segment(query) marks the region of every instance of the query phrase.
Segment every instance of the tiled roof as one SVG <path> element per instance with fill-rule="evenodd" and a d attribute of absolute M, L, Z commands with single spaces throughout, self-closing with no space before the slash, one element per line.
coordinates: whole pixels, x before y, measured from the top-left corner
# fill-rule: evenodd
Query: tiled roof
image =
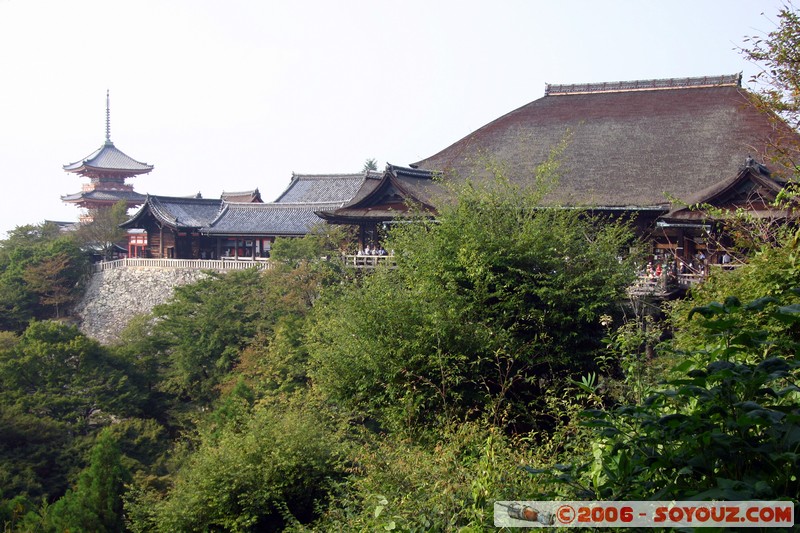
<path fill-rule="evenodd" d="M 132 191 L 121 190 L 117 191 L 101 189 L 98 189 L 86 192 L 81 192 L 63 196 L 61 198 L 62 202 L 75 203 L 89 200 L 105 202 L 113 201 L 114 202 L 122 200 L 141 203 L 145 202 L 146 196 Z"/>
<path fill-rule="evenodd" d="M 379 178 L 381 173 L 369 171 L 364 173 L 352 174 L 302 175 L 294 174 L 288 188 L 276 199 L 274 203 L 313 203 L 346 202 L 354 196 L 366 178 Z"/>
<path fill-rule="evenodd" d="M 254 190 L 237 192 L 229 192 L 223 191 L 221 195 L 221 199 L 227 202 L 256 202 L 261 203 L 262 199 L 258 187 Z"/>
<path fill-rule="evenodd" d="M 386 220 L 403 216 L 409 209 L 409 201 L 422 202 L 425 209 L 431 210 L 444 197 L 446 192 L 434 178 L 435 174 L 431 171 L 398 166 L 389 164 L 380 179 L 366 179 L 359 191 L 351 200 L 338 209 L 319 212 L 322 218 L 339 223 L 349 223 L 365 219 L 375 219 Z"/>
<path fill-rule="evenodd" d="M 207 225 L 216 218 L 223 203 L 221 199 L 212 199 L 177 197 L 156 196 L 148 195 L 143 206 L 128 220 L 121 227 L 135 228 L 137 223 L 146 213 L 150 213 L 161 223 L 177 229 L 195 229 Z"/>
<path fill-rule="evenodd" d="M 86 175 L 90 170 L 101 170 L 130 173 L 132 175 L 150 172 L 153 168 L 153 166 L 135 160 L 125 154 L 114 146 L 113 142 L 107 140 L 101 147 L 88 156 L 78 161 L 63 166 L 63 169 L 68 172 L 75 172 Z"/>
<path fill-rule="evenodd" d="M 340 203 L 297 204 L 283 203 L 226 203 L 217 218 L 209 225 L 201 229 L 201 233 L 208 235 L 264 235 L 287 236 L 301 236 L 307 234 L 312 227 L 323 222 L 313 211 L 331 210 L 341 205 Z"/>
<path fill-rule="evenodd" d="M 443 172 L 445 179 L 487 179 L 491 174 L 487 169 L 487 162 L 504 167 L 506 178 L 519 183 L 532 183 L 536 167 L 544 162 L 553 148 L 566 138 L 568 145 L 559 159 L 558 179 L 544 201 L 550 205 L 613 207 L 667 207 L 672 197 L 683 201 L 699 191 L 736 176 L 748 156 L 769 164 L 774 175 L 790 176 L 788 171 L 770 164 L 776 133 L 797 137 L 796 133 L 783 131 L 751 104 L 748 93 L 738 86 L 739 76 L 711 79 L 713 83 L 615 82 L 603 90 L 603 83 L 580 86 L 553 86 L 548 94 L 493 121 L 436 154 L 411 166 Z"/>

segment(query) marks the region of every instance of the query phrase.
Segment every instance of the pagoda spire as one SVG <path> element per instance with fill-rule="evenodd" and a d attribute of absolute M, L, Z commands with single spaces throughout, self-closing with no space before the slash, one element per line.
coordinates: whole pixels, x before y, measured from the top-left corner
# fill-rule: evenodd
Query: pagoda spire
<path fill-rule="evenodd" d="M 109 144 L 111 143 L 110 134 L 110 92 L 107 88 L 106 107 L 106 143 Z"/>
<path fill-rule="evenodd" d="M 127 179 L 150 172 L 154 166 L 133 159 L 118 149 L 111 140 L 110 129 L 110 90 L 106 90 L 106 122 L 105 141 L 101 147 L 89 155 L 75 162 L 62 166 L 65 171 L 89 178 L 90 182 L 83 185 L 82 191 L 74 194 L 62 196 L 62 201 L 75 204 L 90 211 L 112 206 L 119 201 L 125 201 L 129 208 L 144 204 L 145 196 L 135 192 L 132 184 L 126 183 Z M 90 219 L 92 215 L 82 215 L 80 220 L 85 221 Z"/>

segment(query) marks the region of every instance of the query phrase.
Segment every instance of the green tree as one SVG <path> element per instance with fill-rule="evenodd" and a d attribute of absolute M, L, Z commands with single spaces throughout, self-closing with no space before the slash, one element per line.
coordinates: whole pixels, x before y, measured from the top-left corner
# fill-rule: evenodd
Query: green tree
<path fill-rule="evenodd" d="M 541 487 L 519 465 L 532 461 L 530 449 L 522 443 L 508 438 L 496 428 L 486 427 L 474 422 L 468 422 L 436 432 L 436 446 L 391 435 L 363 432 L 352 447 L 353 474 L 343 483 L 337 484 L 332 492 L 332 500 L 324 514 L 314 525 L 314 531 L 492 531 L 494 500 L 516 500 L 523 494 L 530 496 L 537 493 Z"/>
<path fill-rule="evenodd" d="M 794 357 L 769 355 L 770 335 L 763 331 L 749 329 L 742 318 L 749 314 L 769 313 L 790 329 L 800 322 L 800 306 L 776 306 L 774 298 L 761 298 L 743 305 L 737 298 L 729 298 L 723 303 L 715 302 L 696 308 L 692 314 L 716 341 L 703 349 L 681 354 L 683 360 L 660 389 L 638 404 L 621 406 L 611 410 L 587 411 L 587 425 L 594 429 L 591 457 L 573 457 L 578 463 L 573 471 L 561 466 L 552 473 L 570 498 L 625 500 L 681 500 L 696 499 L 735 500 L 800 498 L 800 484 L 796 472 L 800 442 L 800 391 L 796 384 L 800 376 L 800 365 Z"/>
<path fill-rule="evenodd" d="M 157 341 L 162 359 L 166 361 L 167 387 L 172 391 L 194 401 L 207 404 L 217 397 L 220 387 L 240 361 L 242 351 L 256 340 L 260 342 L 270 339 L 277 324 L 292 317 L 303 317 L 318 298 L 324 287 L 340 279 L 340 274 L 330 261 L 314 262 L 303 261 L 294 268 L 284 264 L 277 264 L 269 270 L 260 272 L 253 269 L 221 275 L 213 274 L 197 283 L 177 288 L 173 297 L 169 302 L 154 309 L 154 315 L 159 319 L 155 322 L 152 339 Z"/>
<path fill-rule="evenodd" d="M 63 493 L 70 478 L 83 463 L 86 442 L 100 428 L 114 419 L 138 415 L 143 395 L 127 380 L 127 368 L 97 343 L 80 334 L 76 328 L 55 322 L 33 322 L 18 341 L 0 350 L 0 416 L 4 430 L 4 436 L 0 445 L 0 478 L 8 497 L 25 493 L 33 499 L 58 497 Z"/>
<path fill-rule="evenodd" d="M 176 288 L 173 298 L 167 303 L 156 307 L 153 312 L 157 318 L 156 335 L 163 340 L 163 345 L 169 358 L 169 381 L 174 391 L 199 402 L 209 402 L 216 396 L 215 388 L 223 377 L 232 369 L 238 358 L 239 352 L 256 333 L 261 317 L 261 298 L 258 290 L 260 286 L 259 273 L 253 269 L 225 274 L 212 274 L 207 278 L 192 284 Z"/>
<path fill-rule="evenodd" d="M 91 222 L 81 224 L 77 233 L 77 237 L 84 247 L 98 250 L 105 260 L 111 260 L 113 253 L 114 245 L 126 241 L 127 231 L 119 226 L 128 219 L 128 207 L 126 202 L 121 200 L 110 207 L 94 209 L 89 212 L 92 218 Z"/>
<path fill-rule="evenodd" d="M 0 352 L 0 375 L 4 384 L 0 397 L 5 405 L 18 405 L 28 413 L 76 424 L 76 429 L 87 424 L 93 415 L 97 415 L 99 410 L 121 414 L 135 413 L 137 406 L 137 394 L 128 384 L 124 369 L 95 341 L 84 336 L 75 327 L 51 322 L 33 322 L 12 349 Z"/>
<path fill-rule="evenodd" d="M 753 78 L 763 86 L 761 93 L 763 103 L 772 110 L 782 114 L 796 126 L 800 110 L 800 71 L 797 66 L 800 62 L 800 16 L 791 2 L 786 2 L 778 12 L 778 25 L 774 30 L 763 36 L 745 38 L 748 48 L 741 50 L 746 58 L 759 65 L 761 69 Z"/>
<path fill-rule="evenodd" d="M 108 431 L 102 431 L 91 451 L 91 460 L 89 466 L 81 472 L 74 490 L 70 490 L 62 497 L 45 510 L 43 520 L 46 529 L 57 531 L 96 532 L 114 532 L 124 530 L 123 507 L 122 495 L 125 491 L 125 484 L 131 480 L 129 472 L 122 464 L 119 446 Z"/>
<path fill-rule="evenodd" d="M 321 260 L 335 259 L 349 248 L 355 240 L 355 228 L 351 226 L 322 224 L 311 229 L 309 233 L 301 238 L 277 238 L 271 252 L 271 259 L 291 265 L 297 265 L 304 261 L 317 262 Z"/>
<path fill-rule="evenodd" d="M 0 242 L 0 330 L 23 331 L 31 319 L 44 319 L 60 315 L 63 309 L 76 301 L 80 296 L 89 271 L 89 260 L 71 235 L 62 235 L 54 224 L 49 223 L 36 226 L 22 226 L 9 233 L 8 238 Z"/>
<path fill-rule="evenodd" d="M 322 409 L 307 397 L 273 404 L 261 403 L 232 417 L 231 405 L 227 406 L 229 423 L 211 425 L 201 430 L 199 446 L 178 472 L 173 486 L 162 499 L 152 492 L 139 490 L 132 493 L 126 504 L 126 511 L 131 521 L 129 527 L 134 531 L 206 531 L 210 530 L 247 531 L 279 530 L 288 523 L 307 522 L 316 516 L 315 506 L 324 496 L 330 479 L 339 476 L 341 465 L 337 433 Z"/>
<path fill-rule="evenodd" d="M 624 259 L 632 234 L 626 225 L 596 218 L 578 210 L 539 209 L 540 195 L 519 190 L 501 179 L 491 187 L 465 186 L 453 204 L 443 205 L 435 221 L 424 219 L 397 227 L 390 235 L 389 246 L 396 251 L 397 269 L 381 269 L 356 284 L 347 286 L 316 308 L 309 338 L 313 382 L 336 402 L 354 409 L 362 409 L 397 428 L 435 419 L 441 414 L 460 417 L 482 413 L 496 420 L 532 422 L 529 406 L 549 379 L 592 368 L 604 334 L 599 318 L 604 314 L 617 314 L 620 300 L 634 273 L 628 259 Z"/>
<path fill-rule="evenodd" d="M 4 400 L 0 405 L 0 424 L 3 429 L 3 435 L 0 441 L 0 502 L 6 498 L 28 498 L 37 504 L 40 500 L 61 495 L 67 489 L 70 476 L 79 465 L 81 457 L 75 457 L 77 451 L 80 456 L 80 452 L 74 445 L 74 436 L 69 434 L 73 429 L 69 423 L 54 420 L 49 417 L 29 413 L 19 406 L 6 404 Z"/>
<path fill-rule="evenodd" d="M 768 114 L 775 114 L 776 119 L 772 142 L 778 153 L 782 163 L 791 168 L 797 168 L 796 154 L 798 149 L 795 133 L 800 126 L 800 51 L 800 15 L 789 0 L 778 12 L 778 25 L 774 30 L 765 35 L 745 39 L 746 47 L 742 51 L 745 57 L 760 67 L 760 71 L 752 79 L 762 87 L 754 101 Z M 789 128 L 779 122 L 787 121 Z"/>
<path fill-rule="evenodd" d="M 377 160 L 374 158 L 367 158 L 362 168 L 363 173 L 364 172 L 371 171 L 377 171 L 378 169 L 377 164 Z"/>

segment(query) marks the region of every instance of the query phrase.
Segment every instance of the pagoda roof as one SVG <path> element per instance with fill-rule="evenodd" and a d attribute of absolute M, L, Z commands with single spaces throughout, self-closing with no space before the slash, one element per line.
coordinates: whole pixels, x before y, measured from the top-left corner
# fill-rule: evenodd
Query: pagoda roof
<path fill-rule="evenodd" d="M 502 168 L 506 178 L 521 185 L 532 185 L 537 167 L 547 160 L 553 148 L 566 139 L 566 145 L 558 160 L 557 179 L 542 201 L 545 205 L 579 206 L 631 209 L 669 209 L 672 199 L 687 200 L 700 191 L 715 187 L 738 176 L 742 162 L 749 156 L 761 161 L 772 161 L 779 136 L 789 135 L 797 141 L 798 135 L 781 122 L 757 109 L 751 102 L 751 95 L 741 87 L 741 74 L 728 76 L 573 85 L 547 85 L 545 96 L 496 119 L 439 152 L 410 166 L 441 172 L 446 180 L 479 180 L 492 178 L 486 163 Z M 792 170 L 774 164 L 773 174 L 791 180 Z"/>
<path fill-rule="evenodd" d="M 95 190 L 82 192 L 61 196 L 62 201 L 68 203 L 100 202 L 105 203 L 111 202 L 115 203 L 119 201 L 123 200 L 129 203 L 141 204 L 145 202 L 146 196 L 135 192 L 131 190 L 124 190 L 96 189 Z"/>
<path fill-rule="evenodd" d="M 250 235 L 299 236 L 306 235 L 316 225 L 322 223 L 322 219 L 316 215 L 315 211 L 333 210 L 342 203 L 316 203 L 312 205 L 305 203 L 298 204 L 290 203 L 225 203 L 216 219 L 209 225 L 201 229 L 201 233 L 212 236 L 235 235 Z"/>
<path fill-rule="evenodd" d="M 125 228 L 135 228 L 145 218 L 150 215 L 160 224 L 177 229 L 198 229 L 209 224 L 217 217 L 223 204 L 222 199 L 206 199 L 194 197 L 175 197 L 147 195 L 144 204 L 129 220 L 120 225 Z"/>
<path fill-rule="evenodd" d="M 150 172 L 155 167 L 136 160 L 130 157 L 115 147 L 112 141 L 107 140 L 102 146 L 81 160 L 62 166 L 65 171 L 87 176 L 97 173 L 110 172 L 121 174 L 136 175 Z"/>
<path fill-rule="evenodd" d="M 315 175 L 309 174 L 303 175 L 294 173 L 288 187 L 275 201 L 275 203 L 325 203 L 338 202 L 343 203 L 349 201 L 359 190 L 365 180 L 380 177 L 382 173 L 371 171 L 361 173 L 347 174 L 321 174 Z"/>

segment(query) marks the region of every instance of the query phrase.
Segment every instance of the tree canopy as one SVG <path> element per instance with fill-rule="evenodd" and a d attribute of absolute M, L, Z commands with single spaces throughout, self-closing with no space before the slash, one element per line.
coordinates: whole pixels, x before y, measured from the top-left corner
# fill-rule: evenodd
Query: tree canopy
<path fill-rule="evenodd" d="M 490 411 L 497 416 L 521 417 L 531 399 L 539 394 L 539 378 L 590 370 L 603 336 L 600 315 L 618 314 L 620 297 L 634 275 L 627 251 L 633 235 L 624 223 L 596 220 L 589 212 L 536 208 L 535 198 L 500 180 L 492 189 L 465 186 L 454 203 L 443 207 L 434 221 L 422 218 L 414 224 L 401 225 L 391 233 L 388 246 L 396 250 L 397 269 L 384 269 L 331 295 L 331 299 L 316 307 L 309 343 L 313 366 L 312 376 L 318 386 L 342 404 L 367 406 L 372 417 L 393 412 L 386 420 L 398 425 L 428 421 L 440 414 L 455 416 Z"/>
<path fill-rule="evenodd" d="M 89 270 L 89 260 L 72 235 L 62 234 L 54 223 L 20 226 L 10 232 L 5 240 L 0 241 L 0 330 L 22 332 L 31 320 L 58 317 L 80 297 Z"/>

